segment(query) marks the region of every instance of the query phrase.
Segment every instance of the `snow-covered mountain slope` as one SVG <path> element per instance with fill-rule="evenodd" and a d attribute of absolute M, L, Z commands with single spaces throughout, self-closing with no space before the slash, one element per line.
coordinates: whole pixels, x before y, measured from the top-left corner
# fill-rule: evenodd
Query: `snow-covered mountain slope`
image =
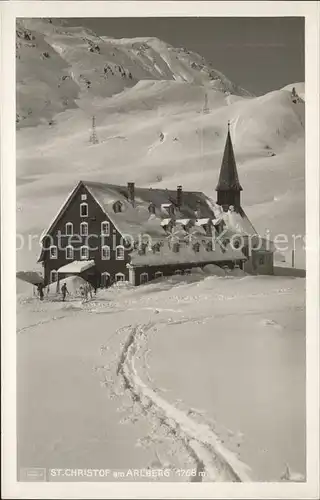
<path fill-rule="evenodd" d="M 97 37 L 82 28 L 69 28 L 34 19 L 22 22 L 24 31 L 29 30 L 35 41 L 18 37 L 20 58 L 17 62 L 18 94 L 17 106 L 21 114 L 28 105 L 34 111 L 18 125 L 32 125 L 18 128 L 17 138 L 18 232 L 40 235 L 74 185 L 81 179 L 125 184 L 134 180 L 137 185 L 174 188 L 181 183 L 186 190 L 201 190 L 214 198 L 229 119 L 242 189 L 242 205 L 259 232 L 263 233 L 268 229 L 271 233 L 304 234 L 304 102 L 293 103 L 289 89 L 278 90 L 259 97 L 250 97 L 221 75 L 218 80 L 210 80 L 208 65 L 202 70 L 192 68 L 192 63 L 202 59 L 198 56 L 175 49 L 155 39 L 117 40 Z M 36 237 L 30 252 L 20 252 L 21 259 L 20 269 L 33 264 L 39 249 Z M 96 118 L 96 131 L 99 143 L 94 145 L 89 142 L 93 114 Z M 50 111 L 45 116 L 39 106 L 41 100 L 52 95 Z M 108 71 L 105 78 L 103 69 L 112 60 L 123 69 Z M 91 44 L 86 40 L 95 41 L 102 53 L 90 52 Z M 79 76 L 86 74 L 92 83 L 88 89 Z M 61 100 L 65 93 L 69 96 L 68 104 L 62 107 Z M 23 72 L 25 81 L 23 100 L 20 89 Z M 296 265 L 303 265 L 303 253 L 296 260 Z M 48 52 L 50 57 L 41 58 L 42 52 Z M 36 47 L 24 47 L 31 42 Z"/>
<path fill-rule="evenodd" d="M 292 92 L 293 89 L 295 89 L 295 91 L 299 98 L 305 101 L 305 83 L 303 82 L 300 82 L 296 83 L 290 84 L 282 88 L 284 89 L 281 90 L 286 90 Z"/>
<path fill-rule="evenodd" d="M 223 74 L 216 70 L 199 55 L 181 48 L 175 48 L 156 38 L 115 39 L 107 37 L 99 37 L 87 29 L 66 27 L 61 22 L 38 19 L 26 19 L 17 21 L 17 105 L 17 121 L 20 126 L 28 126 L 36 124 L 63 109 L 73 107 L 75 98 L 99 96 L 109 97 L 135 85 L 139 80 L 164 80 L 193 83 L 228 93 L 250 96 L 248 92 L 229 81 Z M 38 89 L 37 95 L 31 98 L 27 91 L 30 86 Z"/>

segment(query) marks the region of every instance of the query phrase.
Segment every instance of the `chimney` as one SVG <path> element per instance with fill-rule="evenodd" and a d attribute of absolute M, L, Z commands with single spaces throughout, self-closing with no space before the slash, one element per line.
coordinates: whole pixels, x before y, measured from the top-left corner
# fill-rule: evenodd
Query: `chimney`
<path fill-rule="evenodd" d="M 182 186 L 180 185 L 177 186 L 177 191 L 176 202 L 178 209 L 180 209 L 182 204 Z"/>
<path fill-rule="evenodd" d="M 135 198 L 135 186 L 134 182 L 129 182 L 127 183 L 128 195 L 128 199 L 130 203 L 134 206 Z"/>

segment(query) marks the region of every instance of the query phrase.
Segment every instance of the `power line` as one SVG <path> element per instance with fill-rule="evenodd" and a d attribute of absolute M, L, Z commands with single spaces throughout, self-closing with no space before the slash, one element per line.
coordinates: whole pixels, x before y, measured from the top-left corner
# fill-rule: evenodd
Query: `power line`
<path fill-rule="evenodd" d="M 95 116 L 93 116 L 92 119 L 92 126 L 90 138 L 90 143 L 94 144 L 98 144 L 99 142 L 96 130 Z"/>

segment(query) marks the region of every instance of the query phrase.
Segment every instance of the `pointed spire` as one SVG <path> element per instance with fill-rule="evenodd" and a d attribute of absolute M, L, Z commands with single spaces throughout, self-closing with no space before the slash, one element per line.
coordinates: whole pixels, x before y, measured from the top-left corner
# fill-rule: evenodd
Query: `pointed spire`
<path fill-rule="evenodd" d="M 230 132 L 230 121 L 228 121 L 228 131 L 225 146 L 221 167 L 220 172 L 218 184 L 215 191 L 243 191 L 239 181 L 233 147 Z"/>

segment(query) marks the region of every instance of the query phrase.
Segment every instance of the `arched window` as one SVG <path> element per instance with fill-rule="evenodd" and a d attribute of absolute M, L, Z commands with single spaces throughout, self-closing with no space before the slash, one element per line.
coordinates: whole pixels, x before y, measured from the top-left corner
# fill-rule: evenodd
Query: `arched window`
<path fill-rule="evenodd" d="M 101 286 L 102 288 L 106 288 L 111 285 L 110 284 L 111 280 L 110 279 L 110 274 L 107 272 L 103 272 L 101 275 Z"/>
<path fill-rule="evenodd" d="M 88 260 L 89 258 L 89 248 L 86 246 L 82 246 L 80 249 L 80 258 L 83 260 Z"/>
<path fill-rule="evenodd" d="M 110 223 L 107 221 L 103 221 L 101 224 L 101 234 L 107 236 L 111 235 L 110 234 Z"/>
<path fill-rule="evenodd" d="M 72 246 L 70 245 L 69 244 L 66 248 L 65 253 L 66 251 L 66 259 L 69 260 L 73 260 L 74 256 L 74 250 Z"/>
<path fill-rule="evenodd" d="M 83 217 L 88 217 L 88 204 L 84 202 L 80 204 L 80 216 Z"/>
<path fill-rule="evenodd" d="M 184 272 L 184 274 L 189 275 L 191 274 L 191 269 L 185 269 Z"/>
<path fill-rule="evenodd" d="M 58 274 L 56 270 L 51 270 L 50 273 L 50 283 L 52 283 L 56 282 L 58 278 Z"/>
<path fill-rule="evenodd" d="M 52 245 L 49 250 L 50 252 L 50 259 L 57 259 L 58 255 L 57 248 L 56 246 Z"/>
<path fill-rule="evenodd" d="M 116 260 L 124 260 L 124 247 L 121 245 L 120 245 L 116 247 Z"/>
<path fill-rule="evenodd" d="M 65 226 L 65 234 L 68 235 L 73 235 L 73 224 L 71 222 L 67 222 Z"/>
<path fill-rule="evenodd" d="M 182 275 L 182 271 L 180 270 L 176 270 L 174 274 L 177 275 Z"/>
<path fill-rule="evenodd" d="M 80 235 L 83 236 L 87 236 L 88 234 L 88 223 L 86 222 L 82 222 L 80 225 Z"/>
<path fill-rule="evenodd" d="M 104 260 L 110 260 L 110 247 L 106 245 L 105 245 L 101 247 L 101 259 Z"/>
<path fill-rule="evenodd" d="M 125 275 L 122 273 L 117 273 L 115 276 L 116 282 L 120 281 L 124 281 L 125 279 Z"/>
<path fill-rule="evenodd" d="M 144 272 L 145 273 L 141 273 L 140 276 L 140 284 L 144 284 L 144 283 L 148 282 L 148 273 Z"/>
<path fill-rule="evenodd" d="M 123 212 L 122 211 L 122 205 L 121 201 L 116 201 L 113 205 L 113 209 L 115 213 Z"/>
<path fill-rule="evenodd" d="M 162 277 L 163 277 L 163 272 L 159 271 L 158 270 L 155 274 L 155 279 Z"/>

